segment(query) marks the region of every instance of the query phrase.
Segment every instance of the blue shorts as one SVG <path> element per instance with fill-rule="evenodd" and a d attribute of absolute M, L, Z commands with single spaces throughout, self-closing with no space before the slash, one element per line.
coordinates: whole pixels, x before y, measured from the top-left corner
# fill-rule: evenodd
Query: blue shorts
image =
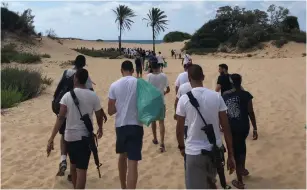
<path fill-rule="evenodd" d="M 116 142 L 116 153 L 118 154 L 127 153 L 128 159 L 137 161 L 142 160 L 142 153 L 141 155 L 142 148 L 144 131 L 142 126 L 134 125 L 125 125 L 127 126 L 116 127 L 116 135 L 117 139 Z"/>

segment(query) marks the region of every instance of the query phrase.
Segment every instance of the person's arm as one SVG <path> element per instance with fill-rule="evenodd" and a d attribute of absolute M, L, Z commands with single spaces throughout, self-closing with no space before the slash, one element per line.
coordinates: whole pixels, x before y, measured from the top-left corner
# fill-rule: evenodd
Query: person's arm
<path fill-rule="evenodd" d="M 248 103 L 248 114 L 253 127 L 253 139 L 256 140 L 258 139 L 257 126 L 255 114 L 253 108 L 253 104 L 251 99 Z"/>
<path fill-rule="evenodd" d="M 166 92 L 165 90 L 164 95 L 168 94 L 170 91 L 170 87 L 168 85 L 166 88 Z"/>
<path fill-rule="evenodd" d="M 222 82 L 221 81 L 222 79 L 219 75 L 217 82 L 216 89 L 215 90 L 216 92 L 220 92 L 221 88 L 221 84 Z"/>
<path fill-rule="evenodd" d="M 115 114 L 117 112 L 116 107 L 115 105 L 116 101 L 115 99 L 110 99 L 109 97 L 108 108 L 108 114 L 111 116 Z"/>
<path fill-rule="evenodd" d="M 232 137 L 232 136 L 228 120 L 228 115 L 227 117 L 226 111 L 221 111 L 220 110 L 219 115 L 220 124 L 223 130 L 224 134 L 225 141 L 227 146 L 228 154 L 229 155 L 233 155 Z"/>
<path fill-rule="evenodd" d="M 53 148 L 53 143 L 54 139 L 58 132 L 60 128 L 63 124 L 66 118 L 67 109 L 66 105 L 60 104 L 60 109 L 59 114 L 58 116 L 55 124 L 51 135 L 48 141 L 47 148 L 47 156 L 49 156 L 54 147 Z"/>
<path fill-rule="evenodd" d="M 177 124 L 176 127 L 176 138 L 177 136 L 178 147 L 182 155 L 184 155 L 185 146 L 184 141 L 184 127 L 186 114 L 183 99 L 184 98 L 180 98 L 178 104 L 176 111 Z"/>
<path fill-rule="evenodd" d="M 178 76 L 175 82 L 175 92 L 177 95 L 178 91 L 180 85 L 179 78 L 181 77 Z"/>

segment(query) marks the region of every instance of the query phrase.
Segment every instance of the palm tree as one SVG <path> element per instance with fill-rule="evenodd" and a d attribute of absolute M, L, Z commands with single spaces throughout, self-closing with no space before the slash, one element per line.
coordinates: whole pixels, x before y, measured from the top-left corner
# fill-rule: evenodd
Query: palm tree
<path fill-rule="evenodd" d="M 119 50 L 121 53 L 121 41 L 122 31 L 126 30 L 124 29 L 130 30 L 132 23 L 135 23 L 130 19 L 136 16 L 133 10 L 127 6 L 125 5 L 119 5 L 115 10 L 111 10 L 115 13 L 116 16 L 115 23 L 118 23 L 118 27 L 120 32 L 119 39 Z"/>
<path fill-rule="evenodd" d="M 167 27 L 166 27 L 168 20 L 166 20 L 167 16 L 166 16 L 164 11 L 162 11 L 158 8 L 154 8 L 154 6 L 149 12 L 147 15 L 148 18 L 144 18 L 142 19 L 148 21 L 147 26 L 153 27 L 152 28 L 153 48 L 154 53 L 155 51 L 155 40 L 157 36 L 161 31 L 164 32 Z"/>

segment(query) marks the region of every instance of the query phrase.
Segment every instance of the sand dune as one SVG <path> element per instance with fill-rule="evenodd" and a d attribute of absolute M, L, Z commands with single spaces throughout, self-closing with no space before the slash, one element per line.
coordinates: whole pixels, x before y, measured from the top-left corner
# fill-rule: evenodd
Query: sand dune
<path fill-rule="evenodd" d="M 220 63 L 228 63 L 231 73 L 236 72 L 242 74 L 244 87 L 251 92 L 254 97 L 254 104 L 259 130 L 259 141 L 252 141 L 250 136 L 247 141 L 248 148 L 247 167 L 251 174 L 246 180 L 246 188 L 306 188 L 306 149 L 305 130 L 306 80 L 305 76 L 306 66 L 305 59 L 297 54 L 305 51 L 304 47 L 296 44 L 286 44 L 291 46 L 288 50 L 288 54 L 297 55 L 289 58 L 272 59 L 268 58 L 256 59 L 234 59 L 217 58 L 210 56 L 194 56 L 193 61 L 203 67 L 206 77 L 204 84 L 210 89 L 214 88 L 218 74 L 217 70 Z M 117 43 L 107 43 L 72 40 L 64 40 L 62 45 L 53 40 L 43 39 L 43 45 L 37 50 L 51 55 L 51 59 L 46 59 L 43 64 L 36 66 L 41 68 L 48 76 L 55 79 L 54 84 L 43 94 L 37 98 L 22 103 L 16 107 L 8 110 L 2 118 L 1 151 L 2 155 L 1 182 L 1 188 L 57 188 L 62 189 L 73 188 L 64 177 L 55 177 L 58 166 L 60 153 L 59 146 L 59 135 L 55 141 L 55 149 L 49 158 L 46 157 L 45 148 L 56 118 L 51 109 L 51 103 L 52 95 L 63 70 L 59 65 L 61 61 L 72 59 L 78 54 L 68 48 L 82 47 L 92 48 L 117 47 Z M 158 147 L 151 143 L 152 137 L 150 128 L 145 128 L 143 152 L 143 159 L 140 163 L 138 188 L 184 188 L 184 174 L 183 159 L 178 152 L 175 133 L 175 122 L 172 117 L 174 113 L 173 104 L 175 95 L 174 88 L 174 83 L 177 76 L 182 71 L 180 60 L 168 59 L 169 66 L 164 70 L 170 80 L 171 93 L 166 96 L 166 152 L 162 154 L 158 152 Z M 103 165 L 101 168 L 102 178 L 99 178 L 92 158 L 88 173 L 87 188 L 120 188 L 117 167 L 117 156 L 115 152 L 115 140 L 114 117 L 109 117 L 108 121 L 104 126 L 104 136 L 99 142 L 99 156 Z M 113 60 L 87 57 L 88 69 L 92 79 L 97 84 L 94 88 L 99 96 L 104 109 L 107 109 L 107 95 L 110 84 L 121 76 L 120 71 L 121 60 Z M 169 44 L 158 44 L 156 49 L 169 56 L 169 49 L 178 49 L 182 48 L 182 43 L 173 43 Z M 151 48 L 151 45 L 137 45 L 137 47 Z M 135 44 L 124 44 L 124 47 L 135 47 Z M 235 175 L 227 176 L 227 181 L 234 179 Z"/>

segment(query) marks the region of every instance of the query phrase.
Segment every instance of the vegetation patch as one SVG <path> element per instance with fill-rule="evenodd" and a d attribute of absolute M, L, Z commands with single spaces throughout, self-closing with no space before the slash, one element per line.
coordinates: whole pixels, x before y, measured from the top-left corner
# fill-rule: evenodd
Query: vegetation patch
<path fill-rule="evenodd" d="M 16 49 L 16 45 L 11 43 L 11 44 L 6 45 L 2 48 L 1 49 L 1 63 L 6 63 L 15 62 L 25 64 L 37 63 L 41 62 L 41 56 L 37 54 L 34 54 L 22 52 L 18 52 Z"/>
<path fill-rule="evenodd" d="M 14 106 L 21 102 L 35 97 L 41 93 L 48 86 L 52 84 L 53 80 L 47 77 L 43 77 L 41 72 L 37 70 L 27 69 L 29 68 L 9 67 L 4 67 L 1 71 L 1 108 L 9 108 Z"/>
<path fill-rule="evenodd" d="M 72 49 L 82 54 L 93 57 L 97 57 L 108 58 L 114 59 L 120 56 L 120 52 L 118 51 L 110 51 L 96 50 L 92 48 L 93 49 L 83 48 L 77 49 L 79 48 L 75 49 Z"/>
<path fill-rule="evenodd" d="M 173 31 L 175 32 L 170 32 L 164 36 L 163 41 L 166 42 L 175 42 L 180 41 L 178 42 L 186 40 L 191 39 L 191 35 L 187 33 L 178 31 Z"/>

